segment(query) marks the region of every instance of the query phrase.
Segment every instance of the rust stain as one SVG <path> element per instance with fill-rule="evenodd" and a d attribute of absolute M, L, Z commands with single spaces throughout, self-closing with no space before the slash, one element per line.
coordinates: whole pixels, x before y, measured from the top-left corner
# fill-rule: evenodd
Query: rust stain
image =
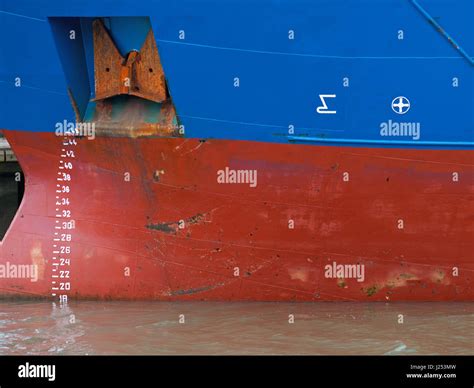
<path fill-rule="evenodd" d="M 399 274 L 389 276 L 387 281 L 386 279 L 386 286 L 391 289 L 396 288 L 405 287 L 410 284 L 414 282 L 421 281 L 421 279 L 418 274 L 412 273 L 397 273 Z"/>
<path fill-rule="evenodd" d="M 436 270 L 438 271 L 433 272 L 430 277 L 430 280 L 435 283 L 445 285 L 449 285 L 451 282 L 449 278 L 450 277 L 447 277 L 445 272 L 441 270 Z"/>
<path fill-rule="evenodd" d="M 373 285 L 365 289 L 365 293 L 370 297 L 374 295 L 379 291 L 379 287 L 377 285 Z"/>
<path fill-rule="evenodd" d="M 347 286 L 344 278 L 339 278 L 337 281 L 337 283 L 338 287 L 343 288 L 347 288 Z"/>
<path fill-rule="evenodd" d="M 176 233 L 179 229 L 179 222 L 164 222 L 166 223 L 147 224 L 146 227 L 151 230 L 161 231 L 167 233 Z M 205 218 L 204 214 L 199 213 L 185 220 L 184 221 L 186 225 L 190 224 L 191 225 L 197 224 L 201 222 Z"/>
<path fill-rule="evenodd" d="M 42 243 L 38 241 L 36 242 L 35 242 L 30 250 L 30 257 L 33 265 L 35 265 L 37 269 L 38 273 L 38 280 L 43 280 L 44 278 L 45 266 L 45 260 L 44 256 L 42 252 Z"/>
<path fill-rule="evenodd" d="M 221 287 L 225 285 L 225 283 L 217 283 L 219 284 L 207 286 L 182 290 L 171 291 L 170 295 L 172 296 L 176 296 L 191 295 L 208 291 Z"/>
<path fill-rule="evenodd" d="M 309 274 L 307 269 L 289 269 L 289 273 L 291 280 L 299 280 L 303 282 L 307 282 L 309 277 Z"/>
<path fill-rule="evenodd" d="M 151 28 L 140 51 L 132 51 L 124 58 L 120 53 L 101 19 L 96 19 L 93 23 L 94 67 L 96 100 L 105 99 L 116 95 L 125 94 L 133 95 L 159 103 L 167 99 L 167 92 L 166 83 L 153 32 Z"/>
<path fill-rule="evenodd" d="M 105 100 L 97 101 L 94 114 L 93 121 L 95 128 L 96 136 L 113 137 L 129 137 L 133 138 L 157 136 L 183 137 L 179 130 L 179 126 L 177 123 L 175 107 L 170 99 L 162 103 L 159 110 L 151 115 L 146 105 L 139 99 L 130 100 L 122 106 L 115 107 L 114 101 L 107 99 Z"/>
<path fill-rule="evenodd" d="M 67 89 L 68 95 L 71 101 L 71 104 L 73 108 L 75 114 L 76 120 L 76 122 L 80 122 L 81 121 L 81 117 L 79 108 L 77 103 L 73 95 L 71 88 L 68 87 Z"/>
<path fill-rule="evenodd" d="M 155 182 L 159 182 L 160 180 L 160 176 L 165 174 L 165 171 L 163 170 L 155 170 L 153 175 L 153 179 Z"/>
<path fill-rule="evenodd" d="M 160 231 L 167 233 L 175 233 L 177 229 L 175 227 L 171 227 L 176 224 L 176 225 L 178 224 L 173 222 L 171 223 L 166 223 L 152 224 L 148 224 L 146 227 L 151 230 L 155 230 Z"/>
<path fill-rule="evenodd" d="M 187 223 L 192 224 L 196 224 L 200 222 L 204 217 L 204 215 L 200 213 L 197 214 L 197 215 L 190 217 L 187 221 Z"/>

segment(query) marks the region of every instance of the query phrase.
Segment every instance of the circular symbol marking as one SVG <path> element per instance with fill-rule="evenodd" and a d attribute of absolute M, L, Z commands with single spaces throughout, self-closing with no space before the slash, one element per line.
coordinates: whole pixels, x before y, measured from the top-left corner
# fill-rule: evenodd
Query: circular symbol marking
<path fill-rule="evenodd" d="M 392 104 L 392 110 L 396 113 L 400 115 L 406 114 L 410 109 L 411 105 L 409 99 L 403 96 L 400 96 L 393 99 Z"/>

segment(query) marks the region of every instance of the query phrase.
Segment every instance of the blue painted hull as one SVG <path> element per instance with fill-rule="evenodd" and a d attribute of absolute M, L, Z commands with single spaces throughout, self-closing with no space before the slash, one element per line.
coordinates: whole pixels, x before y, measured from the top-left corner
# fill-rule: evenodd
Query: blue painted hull
<path fill-rule="evenodd" d="M 335 1 L 200 1 L 196 0 L 164 1 L 116 1 L 112 3 L 92 1 L 3 1 L 0 18 L 2 60 L 0 64 L 1 128 L 53 132 L 55 123 L 63 119 L 74 120 L 74 114 L 66 90 L 71 84 L 82 102 L 94 97 L 90 23 L 94 16 L 147 16 L 153 28 L 170 92 L 181 122 L 186 128 L 186 137 L 234 139 L 285 143 L 305 137 L 331 144 L 358 145 L 366 140 L 368 146 L 391 146 L 404 147 L 464 149 L 472 148 L 474 128 L 474 69 L 472 58 L 474 51 L 474 3 L 469 0 L 424 0 L 421 5 L 444 29 L 444 34 L 437 30 L 411 0 Z M 131 24 L 112 18 L 122 33 L 116 42 L 123 49 L 140 48 L 140 21 Z M 420 123 L 419 135 L 381 135 L 381 125 L 389 120 L 404 123 Z M 65 47 L 70 29 L 82 30 L 79 39 L 85 53 L 84 63 L 73 62 Z M 399 116 L 392 108 L 392 101 L 399 96 L 407 97 L 411 105 L 409 112 Z M 317 108 L 323 105 L 320 95 L 336 95 L 325 100 L 336 114 L 317 114 Z M 21 78 L 22 87 L 15 87 L 15 80 Z M 445 34 L 455 40 L 455 46 Z"/>

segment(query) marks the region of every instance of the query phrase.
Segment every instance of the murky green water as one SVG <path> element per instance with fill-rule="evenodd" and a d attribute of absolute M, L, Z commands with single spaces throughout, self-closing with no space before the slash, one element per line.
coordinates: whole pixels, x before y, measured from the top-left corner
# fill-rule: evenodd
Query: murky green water
<path fill-rule="evenodd" d="M 12 302 L 0 301 L 0 354 L 152 354 L 312 354 L 316 355 L 391 354 L 474 354 L 474 303 L 306 303 L 302 304 L 280 303 L 201 303 L 127 302 L 72 302 L 66 307 L 55 307 L 49 302 Z"/>

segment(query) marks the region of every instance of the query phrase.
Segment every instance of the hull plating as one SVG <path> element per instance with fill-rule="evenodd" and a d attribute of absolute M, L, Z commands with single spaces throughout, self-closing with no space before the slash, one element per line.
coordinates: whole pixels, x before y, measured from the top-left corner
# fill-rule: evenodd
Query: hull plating
<path fill-rule="evenodd" d="M 241 141 L 156 138 L 139 139 L 98 137 L 93 141 L 78 139 L 69 196 L 71 216 L 76 222 L 71 234 L 67 296 L 78 298 L 182 300 L 291 300 L 302 301 L 347 300 L 393 301 L 400 300 L 473 300 L 473 218 L 472 214 L 473 180 L 472 151 L 388 149 L 262 143 Z M 0 281 L 0 291 L 3 296 L 51 297 L 55 280 L 54 253 L 62 243 L 54 241 L 58 208 L 56 201 L 57 179 L 63 140 L 52 133 L 4 131 L 15 152 L 26 176 L 26 189 L 22 204 L 0 247 L 0 264 L 33 265 L 37 268 L 37 281 L 4 276 Z M 228 175 L 219 181 L 218 170 L 256 170 L 256 183 L 230 183 Z M 361 271 L 337 273 L 337 269 L 350 266 Z"/>

